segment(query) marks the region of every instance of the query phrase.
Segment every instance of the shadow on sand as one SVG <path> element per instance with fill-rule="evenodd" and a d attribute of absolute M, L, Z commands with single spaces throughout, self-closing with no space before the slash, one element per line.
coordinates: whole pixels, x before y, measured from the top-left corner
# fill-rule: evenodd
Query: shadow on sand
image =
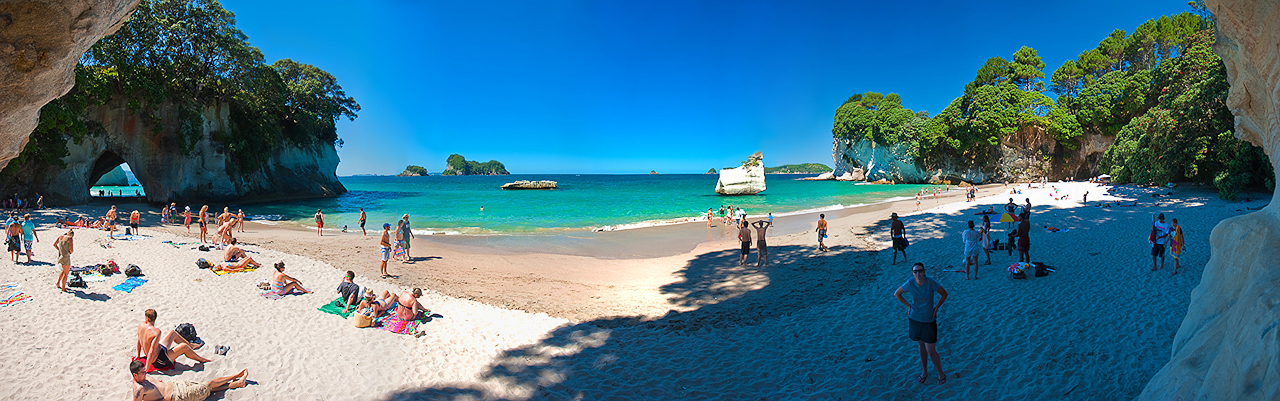
<path fill-rule="evenodd" d="M 749 256 L 747 266 L 739 266 L 739 249 L 710 252 L 697 256 L 678 273 L 682 280 L 661 287 L 674 309 L 660 317 L 613 317 L 562 326 L 537 343 L 503 352 L 480 377 L 488 383 L 500 383 L 515 394 L 502 395 L 474 387 L 440 387 L 409 390 L 393 394 L 387 399 L 402 400 L 471 399 L 594 399 L 627 398 L 654 399 L 759 398 L 761 393 L 731 395 L 716 392 L 716 382 L 738 380 L 734 367 L 723 367 L 708 374 L 706 364 L 755 360 L 750 347 L 737 347 L 731 332 L 758 330 L 750 327 L 813 307 L 830 304 L 876 280 L 882 269 L 876 265 L 876 253 L 849 247 L 833 247 L 829 252 L 818 252 L 815 246 L 771 246 L 768 267 L 756 267 L 756 248 Z M 681 379 L 685 370 L 702 378 L 711 378 L 707 383 Z M 786 359 L 776 355 L 762 356 L 773 363 Z M 725 336 L 706 334 L 725 332 Z"/>

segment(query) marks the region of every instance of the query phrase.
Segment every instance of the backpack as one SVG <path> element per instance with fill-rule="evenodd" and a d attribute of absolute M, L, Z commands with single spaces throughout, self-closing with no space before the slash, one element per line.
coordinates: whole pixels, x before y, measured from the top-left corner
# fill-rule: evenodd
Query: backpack
<path fill-rule="evenodd" d="M 1047 266 L 1040 262 L 1034 262 L 1035 270 L 1035 276 L 1040 277 L 1047 276 L 1048 274 Z"/>
<path fill-rule="evenodd" d="M 141 276 L 142 274 L 140 267 L 131 263 L 125 270 L 125 274 L 130 277 Z"/>
<path fill-rule="evenodd" d="M 67 286 L 71 287 L 88 288 L 84 281 L 79 272 L 77 272 L 72 274 L 72 275 L 67 281 Z"/>
<path fill-rule="evenodd" d="M 209 261 L 204 258 L 199 258 L 196 262 L 197 267 L 201 269 L 207 269 L 211 267 L 212 265 Z"/>
<path fill-rule="evenodd" d="M 1025 273 L 1026 272 L 1011 272 L 1011 277 L 1015 279 L 1026 279 L 1027 277 Z"/>
<path fill-rule="evenodd" d="M 185 339 L 189 342 L 194 342 L 197 338 L 197 334 L 195 329 L 193 325 L 189 323 L 182 323 L 177 326 L 174 331 Z"/>
<path fill-rule="evenodd" d="M 115 273 L 108 265 L 102 264 L 98 264 L 97 269 L 100 274 L 104 276 L 110 276 Z"/>

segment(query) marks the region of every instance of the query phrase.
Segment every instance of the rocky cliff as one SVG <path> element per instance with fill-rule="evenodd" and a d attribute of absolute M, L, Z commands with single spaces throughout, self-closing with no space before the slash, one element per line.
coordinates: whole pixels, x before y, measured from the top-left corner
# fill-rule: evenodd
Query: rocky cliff
<path fill-rule="evenodd" d="M 427 170 L 423 167 L 414 165 L 410 165 L 401 173 L 395 176 L 402 177 L 407 177 L 428 176 L 429 174 Z"/>
<path fill-rule="evenodd" d="M 720 170 L 720 175 L 716 185 L 715 192 L 721 195 L 750 195 L 766 191 L 763 158 L 761 152 L 756 152 L 747 159 L 739 168 L 724 168 Z"/>
<path fill-rule="evenodd" d="M 1004 137 L 998 147 L 993 147 L 986 157 L 990 162 L 975 167 L 971 161 L 952 158 L 926 162 L 918 160 L 913 156 L 911 148 L 905 145 L 883 146 L 868 140 L 835 139 L 833 143 L 833 161 L 835 165 L 833 172 L 814 178 L 856 181 L 871 181 L 884 180 L 901 183 L 957 183 L 1025 182 L 1047 177 L 1051 180 L 1091 177 L 1097 175 L 1098 160 L 1115 138 L 1101 135 L 1082 135 L 1076 149 L 1070 149 L 1046 134 L 1043 128 L 1033 126 L 1020 130 L 1015 134 Z"/>
<path fill-rule="evenodd" d="M 1193 290 L 1186 316 L 1174 338 L 1171 360 L 1150 380 L 1138 400 L 1220 399 L 1227 400 L 1280 400 L 1280 272 L 1276 261 L 1280 259 L 1280 198 L 1274 195 L 1272 202 L 1261 211 L 1224 220 L 1214 227 L 1210 239 L 1211 256 L 1198 286 Z M 1236 119 L 1236 136 L 1264 149 L 1276 171 L 1280 173 L 1280 3 L 1267 0 L 1208 0 L 1208 8 L 1217 18 L 1218 39 L 1214 49 L 1226 64 L 1230 89 L 1227 105 Z"/>
<path fill-rule="evenodd" d="M 26 144 L 30 134 L 37 125 L 40 109 L 48 102 L 67 93 L 74 84 L 74 69 L 81 55 L 100 38 L 116 31 L 137 6 L 140 0 L 27 0 L 23 1 L 0 1 L 0 169 L 18 155 Z"/>
<path fill-rule="evenodd" d="M 62 159 L 67 166 L 16 166 L 22 170 L 13 176 L 23 178 L 6 184 L 5 192 L 31 193 L 38 192 L 45 196 L 46 204 L 61 205 L 89 202 L 89 187 L 102 176 L 121 163 L 127 162 L 145 191 L 149 202 L 196 201 L 229 202 L 257 202 L 335 196 L 346 191 L 335 175 L 339 159 L 332 143 L 319 143 L 307 146 L 285 145 L 272 153 L 264 166 L 252 173 L 237 172 L 228 159 L 225 147 L 210 139 L 212 133 L 230 131 L 229 108 L 222 104 L 203 108 L 200 136 L 190 153 L 178 149 L 172 127 L 176 126 L 177 114 L 173 107 L 160 107 L 160 123 L 163 127 L 159 134 L 121 101 L 113 101 L 104 106 L 90 107 L 86 119 L 100 123 L 105 131 L 87 135 L 78 143 L 67 143 L 70 154 Z"/>
<path fill-rule="evenodd" d="M 92 186 L 129 186 L 129 181 L 122 167 L 116 166 L 97 180 Z"/>

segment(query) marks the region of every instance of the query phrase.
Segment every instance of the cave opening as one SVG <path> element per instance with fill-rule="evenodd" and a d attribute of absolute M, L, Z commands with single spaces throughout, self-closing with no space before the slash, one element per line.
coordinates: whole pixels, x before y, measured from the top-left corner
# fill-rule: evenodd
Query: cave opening
<path fill-rule="evenodd" d="M 129 198 L 140 200 L 146 200 L 146 192 L 139 179 L 135 175 L 126 160 L 117 154 L 108 150 L 101 155 L 94 164 L 88 177 L 90 198 Z"/>

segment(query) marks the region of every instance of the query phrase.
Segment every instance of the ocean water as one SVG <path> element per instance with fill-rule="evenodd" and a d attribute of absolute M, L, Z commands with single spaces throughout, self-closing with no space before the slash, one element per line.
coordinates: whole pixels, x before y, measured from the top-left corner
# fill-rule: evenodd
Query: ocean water
<path fill-rule="evenodd" d="M 314 226 L 313 215 L 318 208 L 323 211 L 327 228 L 340 228 L 346 225 L 358 231 L 359 208 L 363 206 L 368 216 L 367 229 L 374 231 L 408 213 L 415 233 L 479 235 L 562 233 L 602 228 L 612 230 L 671 224 L 698 219 L 709 208 L 732 205 L 744 208 L 752 216 L 792 214 L 879 202 L 893 198 L 912 197 L 923 185 L 861 185 L 848 182 L 798 180 L 809 175 L 767 175 L 767 190 L 761 194 L 745 196 L 722 196 L 713 192 L 718 175 L 691 174 L 687 175 L 546 175 L 401 177 L 379 176 L 353 176 L 339 178 L 350 192 L 336 198 L 264 204 L 230 205 L 232 212 L 244 207 L 246 215 L 264 217 L 278 224 Z M 560 188 L 555 190 L 502 190 L 500 185 L 518 180 L 555 180 Z M 209 205 L 215 212 L 227 205 Z M 195 211 L 201 205 L 191 205 Z"/>

